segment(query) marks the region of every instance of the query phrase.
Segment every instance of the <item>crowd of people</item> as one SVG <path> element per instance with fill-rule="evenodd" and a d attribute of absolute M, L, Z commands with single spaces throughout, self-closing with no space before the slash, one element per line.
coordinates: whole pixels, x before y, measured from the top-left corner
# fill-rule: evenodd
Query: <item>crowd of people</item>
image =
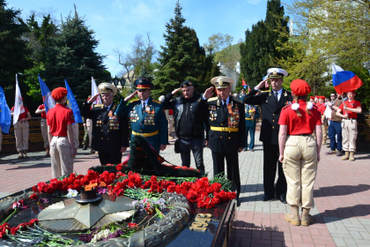
<path fill-rule="evenodd" d="M 355 91 L 349 91 L 345 99 L 342 94 L 332 93 L 329 100 L 322 96 L 311 96 L 307 102 L 311 87 L 301 79 L 293 80 L 290 85 L 291 91 L 286 90 L 281 86 L 288 71 L 278 68 L 272 68 L 267 71 L 268 76 L 248 92 L 244 89 L 237 95 L 232 95 L 231 86 L 234 82 L 231 78 L 224 76 L 215 77 L 211 81 L 212 86 L 201 93 L 196 92 L 193 82 L 187 80 L 181 83 L 178 88 L 157 100 L 150 97 L 154 86 L 152 82 L 144 78 L 135 79 L 136 91 L 115 105 L 114 100 L 117 90 L 111 83 L 101 83 L 98 87 L 98 94 L 89 96 L 81 111 L 84 121 L 85 134 L 82 149 L 92 148 L 90 153 L 98 153 L 101 165 L 121 163 L 122 155 L 127 149 L 130 139 L 134 136 L 144 136 L 157 155 L 167 147 L 169 136 L 176 136 L 175 152 L 180 154 L 182 166 L 190 167 L 192 151 L 196 168 L 204 173 L 203 149 L 208 146 L 212 152 L 213 166 L 213 175 L 224 174 L 234 183 L 238 202 L 241 188 L 238 153 L 242 151 L 254 151 L 254 143 L 256 124 L 261 119 L 260 140 L 263 144 L 263 178 L 264 194 L 261 200 L 268 201 L 277 197 L 281 202 L 290 204 L 291 212 L 285 215 L 285 219 L 295 225 L 309 225 L 312 221 L 309 211 L 314 206 L 313 191 L 320 154 L 321 146 L 326 144 L 326 139 L 330 139 L 330 150 L 326 155 L 335 154 L 345 160 L 353 161 L 356 149 L 357 127 L 357 114 L 361 112 L 361 104 L 354 99 Z M 51 96 L 55 101 L 55 106 L 46 113 L 44 105 L 40 105 L 34 113 L 41 114 L 41 130 L 47 155 L 51 155 L 52 178 L 73 173 L 73 162 L 79 142 L 73 111 L 66 106 L 68 89 L 60 87 L 53 90 Z M 14 127 L 14 131 L 19 159 L 27 158 L 30 111 L 25 107 Z M 102 104 L 94 104 L 100 96 Z M 271 90 L 265 87 L 270 81 Z M 299 216 L 299 207 L 303 209 Z"/>

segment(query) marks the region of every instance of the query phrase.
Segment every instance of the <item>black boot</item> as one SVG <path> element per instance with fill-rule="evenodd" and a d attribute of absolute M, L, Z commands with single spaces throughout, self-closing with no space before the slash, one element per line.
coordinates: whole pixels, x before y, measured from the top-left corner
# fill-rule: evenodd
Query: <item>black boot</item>
<path fill-rule="evenodd" d="M 84 150 L 88 150 L 86 149 L 88 148 L 85 144 L 82 149 Z"/>

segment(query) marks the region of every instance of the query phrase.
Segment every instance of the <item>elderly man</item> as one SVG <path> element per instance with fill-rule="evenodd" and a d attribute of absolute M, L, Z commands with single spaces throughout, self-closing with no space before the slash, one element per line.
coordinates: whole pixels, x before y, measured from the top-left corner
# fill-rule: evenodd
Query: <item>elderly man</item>
<path fill-rule="evenodd" d="M 155 150 L 158 153 L 166 148 L 168 141 L 168 123 L 165 116 L 162 102 L 150 98 L 151 90 L 154 86 L 151 81 L 143 78 L 138 78 L 134 83 L 136 86 L 136 91 L 121 101 L 116 111 L 117 116 L 128 116 L 129 114 L 131 124 L 132 136 L 137 135 L 145 137 Z M 134 98 L 136 94 L 140 99 L 132 100 L 129 104 L 128 101 Z"/>
<path fill-rule="evenodd" d="M 207 147 L 208 145 L 208 138 L 204 141 L 204 128 L 205 124 L 208 124 L 205 117 L 205 112 L 202 114 L 195 115 L 191 112 L 195 103 L 201 96 L 199 93 L 194 92 L 194 87 L 192 82 L 188 81 L 181 82 L 180 88 L 176 89 L 167 95 L 163 104 L 165 109 L 174 109 L 175 131 L 179 139 L 178 140 L 179 150 L 181 154 L 182 166 L 190 167 L 190 149 L 193 153 L 197 169 L 204 171 L 203 154 L 203 146 L 204 142 Z M 173 99 L 173 97 L 180 89 L 182 92 L 182 96 Z"/>
<path fill-rule="evenodd" d="M 279 131 L 278 121 L 282 108 L 292 102 L 292 98 L 291 93 L 282 88 L 283 81 L 283 77 L 289 75 L 285 70 L 278 68 L 271 68 L 267 70 L 268 78 L 262 81 L 247 94 L 244 99 L 244 103 L 254 105 L 260 105 L 262 109 L 262 124 L 261 128 L 260 139 L 263 143 L 264 161 L 264 195 L 262 199 L 264 201 L 270 200 L 276 196 L 281 202 L 286 203 L 286 198 L 287 184 L 282 167 L 282 163 L 278 161 L 279 155 L 278 135 Z M 256 96 L 259 90 L 264 88 L 267 80 L 271 80 L 272 91 L 262 92 Z M 275 189 L 274 185 L 276 172 L 278 166 L 278 178 Z"/>
<path fill-rule="evenodd" d="M 210 87 L 205 91 L 203 95 L 194 106 L 193 111 L 194 114 L 202 114 L 205 110 L 210 128 L 209 133 L 209 146 L 212 152 L 214 176 L 224 172 L 224 160 L 226 157 L 227 165 L 227 171 L 228 179 L 234 182 L 237 188 L 237 198 L 239 198 L 240 190 L 240 178 L 239 169 L 238 152 L 242 151 L 245 146 L 245 134 L 246 136 L 244 106 L 240 99 L 230 96 L 232 79 L 225 76 L 221 76 L 212 78 L 211 83 L 216 87 L 218 96 L 211 98 L 213 94 L 214 88 Z"/>
<path fill-rule="evenodd" d="M 74 146 L 74 142 L 73 129 L 72 124 L 75 123 L 73 111 L 65 106 L 65 104 L 67 101 L 67 89 L 60 87 L 52 90 L 51 97 L 56 101 L 55 107 L 49 110 L 47 116 L 46 116 L 48 128 L 48 137 L 50 144 L 50 150 L 52 173 L 52 178 L 57 178 L 63 175 L 67 176 L 73 172 L 73 159 L 76 155 L 76 150 Z"/>
<path fill-rule="evenodd" d="M 113 98 L 117 92 L 117 89 L 111 84 L 105 82 L 98 85 L 98 90 L 99 94 L 96 94 L 85 103 L 82 110 L 82 114 L 85 118 L 92 119 L 92 123 L 93 127 L 91 149 L 98 151 L 100 161 L 103 166 L 109 164 L 117 164 L 121 163 L 122 153 L 126 151 L 128 144 L 128 122 L 126 117 L 119 117 L 115 115 L 116 106 L 113 102 Z M 103 104 L 95 105 L 91 108 L 92 102 L 94 102 L 99 95 L 100 94 Z"/>

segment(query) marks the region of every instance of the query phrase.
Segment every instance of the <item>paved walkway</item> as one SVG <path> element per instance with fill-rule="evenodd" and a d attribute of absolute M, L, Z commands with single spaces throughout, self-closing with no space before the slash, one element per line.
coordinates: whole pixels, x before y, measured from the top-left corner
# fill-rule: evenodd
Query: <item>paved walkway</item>
<path fill-rule="evenodd" d="M 259 134 L 257 133 L 256 147 L 254 152 L 242 152 L 239 156 L 242 187 L 241 199 L 242 203 L 238 208 L 232 231 L 230 246 L 292 246 L 296 247 L 303 246 L 370 246 L 370 153 L 356 153 L 356 162 L 342 161 L 336 156 L 328 156 L 323 154 L 330 149 L 324 146 L 321 153 L 322 159 L 320 163 L 314 193 L 316 206 L 311 212 L 316 222 L 308 227 L 290 225 L 284 219 L 284 214 L 289 211 L 289 207 L 277 200 L 266 202 L 260 201 L 263 194 L 262 144 L 258 140 Z M 16 155 L 1 156 L 0 167 L 0 198 L 35 185 L 40 181 L 47 181 L 51 179 L 50 158 L 43 156 L 44 152 L 29 153 L 30 158 L 18 160 Z M 88 168 L 100 164 L 96 154 L 88 155 L 88 151 L 79 150 L 75 163 L 75 170 L 79 173 L 85 174 Z M 161 154 L 170 162 L 174 164 L 180 164 L 180 156 L 174 153 L 172 144 Z M 209 149 L 205 149 L 204 156 L 206 170 L 212 177 L 212 159 Z M 192 167 L 195 162 L 192 158 Z"/>

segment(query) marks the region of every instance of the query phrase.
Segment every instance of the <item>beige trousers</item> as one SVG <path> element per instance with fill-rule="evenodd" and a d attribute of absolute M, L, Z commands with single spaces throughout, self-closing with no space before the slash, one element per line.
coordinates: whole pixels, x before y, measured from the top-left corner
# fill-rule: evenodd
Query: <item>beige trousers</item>
<path fill-rule="evenodd" d="M 70 145 L 68 141 L 68 137 L 61 137 L 53 136 L 50 145 L 51 166 L 52 170 L 52 178 L 57 178 L 61 176 L 62 175 L 68 175 L 72 173 L 73 171 L 73 159 L 71 155 Z"/>
<path fill-rule="evenodd" d="M 323 115 L 321 116 L 322 126 L 321 124 L 322 128 L 323 139 L 323 144 L 325 144 L 328 137 L 328 122 L 326 118 L 325 119 L 325 115 Z"/>
<path fill-rule="evenodd" d="M 27 151 L 28 149 L 29 130 L 29 125 L 28 121 L 20 122 L 19 120 L 14 126 L 14 133 L 16 141 L 16 147 L 18 152 L 23 151 Z"/>
<path fill-rule="evenodd" d="M 313 194 L 314 186 L 317 170 L 317 151 L 315 137 L 311 136 L 288 136 L 285 146 L 283 164 L 283 168 L 287 183 L 287 193 L 286 198 L 289 205 L 294 206 L 301 206 L 304 208 L 313 208 L 314 206 Z"/>
<path fill-rule="evenodd" d="M 79 125 L 80 124 L 76 123 L 72 125 L 73 130 L 74 146 L 76 150 L 79 146 Z"/>
<path fill-rule="evenodd" d="M 46 119 L 43 119 L 42 117 L 40 124 L 41 132 L 43 139 L 44 143 L 44 147 L 48 149 L 49 147 L 48 135 L 47 130 L 47 123 Z"/>
<path fill-rule="evenodd" d="M 93 123 L 92 119 L 86 119 L 86 125 L 89 141 L 89 145 L 87 146 L 91 147 L 92 137 Z"/>
<path fill-rule="evenodd" d="M 347 151 L 354 152 L 356 151 L 356 142 L 358 133 L 357 130 L 357 120 L 355 119 L 342 119 L 342 141 L 343 151 Z"/>

